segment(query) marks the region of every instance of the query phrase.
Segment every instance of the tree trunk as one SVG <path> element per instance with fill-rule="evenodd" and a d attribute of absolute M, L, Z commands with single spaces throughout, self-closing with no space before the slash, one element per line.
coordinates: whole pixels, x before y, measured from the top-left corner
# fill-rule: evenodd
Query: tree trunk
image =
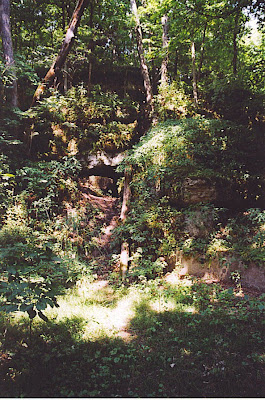
<path fill-rule="evenodd" d="M 197 108 L 198 102 L 198 97 L 197 84 L 196 67 L 195 61 L 196 57 L 196 53 L 194 40 L 193 42 L 192 40 L 191 47 L 192 65 L 193 86 L 193 93 L 194 103 Z"/>
<path fill-rule="evenodd" d="M 131 180 L 131 173 L 125 171 L 124 192 L 123 190 L 123 201 L 121 210 L 120 219 L 122 222 L 123 224 L 126 220 L 128 211 L 128 206 L 131 196 L 130 182 Z"/>
<path fill-rule="evenodd" d="M 236 13 L 234 26 L 233 37 L 233 61 L 232 59 L 233 74 L 236 75 L 237 73 L 237 65 L 238 53 L 237 40 L 237 36 L 239 32 L 239 28 L 238 24 L 239 20 L 240 10 L 238 9 L 237 13 Z"/>
<path fill-rule="evenodd" d="M 179 57 L 179 53 L 177 48 L 175 51 L 175 56 L 174 69 L 174 73 L 173 74 L 175 79 L 177 77 L 178 65 Z"/>
<path fill-rule="evenodd" d="M 40 100 L 41 97 L 46 89 L 56 77 L 64 64 L 68 54 L 70 51 L 74 41 L 81 18 L 83 14 L 84 10 L 88 3 L 88 0 L 78 0 L 69 26 L 63 43 L 60 51 L 56 59 L 52 65 L 44 78 L 42 82 L 38 87 L 34 94 L 31 106 L 33 106 L 36 101 Z"/>
<path fill-rule="evenodd" d="M 125 171 L 125 177 L 123 195 L 123 200 L 120 217 L 121 222 L 124 224 L 127 218 L 127 216 L 129 208 L 129 203 L 131 196 L 130 182 L 131 180 L 131 172 Z M 121 246 L 120 263 L 120 271 L 122 279 L 122 281 L 124 281 L 128 269 L 129 261 L 129 254 L 130 250 L 129 247 L 129 243 L 126 241 L 124 241 Z"/>
<path fill-rule="evenodd" d="M 168 17 L 169 16 L 165 15 L 161 18 L 162 27 L 163 31 L 162 37 L 163 57 L 162 63 L 161 66 L 161 84 L 164 85 L 168 83 L 168 41 L 169 43 L 168 34 Z"/>
<path fill-rule="evenodd" d="M 203 35 L 202 40 L 201 46 L 200 59 L 198 69 L 197 77 L 197 81 L 199 81 L 201 75 L 201 71 L 203 63 L 204 57 L 204 47 L 206 34 L 207 26 L 207 22 L 206 20 L 204 27 Z"/>
<path fill-rule="evenodd" d="M 91 51 L 91 52 L 88 57 L 89 57 L 88 74 L 88 83 L 87 87 L 88 91 L 88 95 L 90 94 L 91 86 L 92 69 L 93 65 L 93 55 L 95 48 L 93 29 L 94 25 L 93 21 L 94 13 L 94 1 L 90 0 L 90 6 L 89 21 L 89 25 L 91 33 L 91 37 L 89 41 L 89 48 Z"/>
<path fill-rule="evenodd" d="M 67 63 L 66 61 L 63 75 L 63 88 L 64 94 L 66 94 L 68 89 L 68 68 Z"/>
<path fill-rule="evenodd" d="M 136 3 L 136 0 L 130 0 L 131 10 L 135 20 L 135 29 L 137 45 L 141 71 L 143 79 L 146 96 L 147 109 L 150 119 L 152 119 L 154 115 L 153 95 L 149 72 L 144 55 L 143 45 L 142 32 L 141 26 Z"/>
<path fill-rule="evenodd" d="M 65 0 L 62 0 L 61 3 L 62 19 L 62 28 L 63 32 L 65 31 L 66 23 L 66 17 L 65 19 L 66 9 Z"/>
<path fill-rule="evenodd" d="M 88 68 L 88 82 L 87 87 L 88 95 L 90 94 L 91 86 L 92 70 L 92 60 L 90 60 Z"/>
<path fill-rule="evenodd" d="M 6 67 L 7 71 L 11 76 L 11 84 L 7 90 L 7 100 L 13 107 L 17 107 L 18 105 L 17 83 L 16 70 L 13 52 L 12 39 L 11 35 L 10 14 L 10 4 L 9 0 L 0 0 L 0 24 L 2 40 L 3 52 Z"/>

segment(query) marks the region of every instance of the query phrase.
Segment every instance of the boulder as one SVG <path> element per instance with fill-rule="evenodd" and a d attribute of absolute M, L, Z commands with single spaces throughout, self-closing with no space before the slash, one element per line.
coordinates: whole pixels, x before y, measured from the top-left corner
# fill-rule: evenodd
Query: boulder
<path fill-rule="evenodd" d="M 102 192 L 104 193 L 109 191 L 110 190 L 114 189 L 113 188 L 114 183 L 112 178 L 100 176 L 89 176 L 87 179 L 88 188 L 97 193 L 101 191 Z"/>
<path fill-rule="evenodd" d="M 201 238 L 208 237 L 211 232 L 213 231 L 214 227 L 214 215 L 212 210 L 210 209 L 206 209 L 208 210 L 196 210 L 190 211 L 186 216 L 185 214 L 184 228 L 186 233 L 188 233 L 190 237 L 191 236 L 197 238 Z"/>
<path fill-rule="evenodd" d="M 261 266 L 251 263 L 247 267 L 240 258 L 229 252 L 219 252 L 214 258 L 208 259 L 203 256 L 198 255 L 196 256 L 185 255 L 182 251 L 177 251 L 166 259 L 170 271 L 175 269 L 179 277 L 181 278 L 187 275 L 191 275 L 205 280 L 212 279 L 224 282 L 232 282 L 232 273 L 235 272 L 239 275 L 239 281 L 243 286 L 265 291 L 265 265 Z"/>
<path fill-rule="evenodd" d="M 186 178 L 183 184 L 182 188 L 182 192 L 183 202 L 187 205 L 195 204 L 203 202 L 214 202 L 217 197 L 217 193 L 214 185 L 212 182 L 202 178 Z"/>
<path fill-rule="evenodd" d="M 87 157 L 87 168 L 90 169 L 107 166 L 114 167 L 121 163 L 121 162 L 124 158 L 124 153 L 118 153 L 110 155 L 105 152 L 98 152 L 95 154 L 89 154 Z"/>

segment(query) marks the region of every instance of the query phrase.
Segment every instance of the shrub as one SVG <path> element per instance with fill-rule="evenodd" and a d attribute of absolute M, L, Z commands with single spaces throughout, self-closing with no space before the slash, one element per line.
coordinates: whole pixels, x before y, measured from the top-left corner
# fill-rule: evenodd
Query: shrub
<path fill-rule="evenodd" d="M 143 185 L 147 188 L 147 193 L 160 196 L 171 193 L 176 199 L 180 197 L 181 193 L 182 182 L 187 178 L 201 178 L 219 182 L 220 187 L 229 189 L 233 192 L 237 192 L 243 198 L 253 199 L 261 194 L 260 189 L 259 173 L 261 164 L 263 165 L 263 146 L 255 132 L 227 121 L 207 119 L 200 117 L 176 121 L 169 120 L 151 129 L 131 151 L 126 161 L 132 165 L 135 171 L 133 184 L 139 194 L 143 191 Z M 251 155 L 255 153 L 255 160 Z"/>
<path fill-rule="evenodd" d="M 49 218 L 59 213 L 62 208 L 62 204 L 61 200 L 73 196 L 77 189 L 74 178 L 80 170 L 81 168 L 80 162 L 74 157 L 64 157 L 61 162 L 57 161 L 29 163 L 24 167 L 17 171 L 17 178 L 21 189 L 24 190 L 24 195 L 27 200 L 30 210 L 43 218 Z"/>
<path fill-rule="evenodd" d="M 45 266 L 47 271 L 49 265 L 54 265 L 58 259 L 47 244 L 39 242 L 27 224 L 27 214 L 25 208 L 22 204 L 11 207 L 8 211 L 6 220 L 0 232 L 0 269 L 1 273 L 0 286 L 0 310 L 7 312 L 11 312 L 18 311 L 27 312 L 31 319 L 38 314 L 41 319 L 48 320 L 42 312 L 48 305 L 53 306 L 58 306 L 55 295 L 56 291 L 53 283 L 47 281 L 46 273 L 41 274 L 41 269 Z"/>

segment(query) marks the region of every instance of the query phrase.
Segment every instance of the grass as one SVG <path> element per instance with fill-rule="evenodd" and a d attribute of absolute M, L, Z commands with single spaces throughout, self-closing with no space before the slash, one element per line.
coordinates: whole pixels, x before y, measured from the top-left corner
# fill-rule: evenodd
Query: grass
<path fill-rule="evenodd" d="M 232 290 L 224 290 L 219 286 L 188 280 L 171 283 L 159 279 L 128 287 L 116 287 L 105 281 L 82 281 L 59 299 L 60 308 L 47 310 L 48 324 L 35 318 L 30 335 L 29 320 L 22 315 L 14 315 L 9 319 L 2 314 L 0 337 L 1 343 L 1 375 L 0 392 L 2 397 L 261 397 L 265 395 L 264 311 L 265 307 L 264 298 L 256 299 L 237 297 Z"/>

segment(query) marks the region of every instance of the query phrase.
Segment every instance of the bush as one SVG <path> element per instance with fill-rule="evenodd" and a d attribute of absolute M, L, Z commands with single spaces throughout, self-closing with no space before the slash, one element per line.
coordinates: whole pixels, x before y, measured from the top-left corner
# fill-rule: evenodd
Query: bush
<path fill-rule="evenodd" d="M 170 84 L 160 85 L 158 94 L 155 99 L 156 110 L 160 120 L 165 120 L 171 118 L 184 118 L 188 116 L 194 115 L 194 105 L 192 101 L 185 93 L 183 87 L 179 87 L 178 82 L 174 81 Z"/>
<path fill-rule="evenodd" d="M 105 150 L 110 148 L 115 151 L 116 149 L 126 148 L 131 140 L 135 130 L 138 111 L 136 104 L 132 102 L 128 96 L 122 99 L 114 92 L 102 93 L 100 86 L 95 86 L 90 94 L 82 84 L 81 86 L 70 89 L 65 96 L 55 92 L 48 98 L 42 100 L 34 109 L 24 113 L 25 123 L 29 127 L 26 129 L 31 130 L 32 121 L 34 118 L 34 129 L 32 145 L 32 154 L 39 155 L 52 152 L 57 154 L 64 155 L 71 153 L 71 149 L 69 149 L 69 141 L 74 140 L 77 150 L 81 153 L 90 151 Z"/>
<path fill-rule="evenodd" d="M 56 300 L 54 283 L 48 281 L 46 271 L 57 262 L 58 258 L 53 253 L 48 244 L 40 242 L 33 233 L 27 224 L 27 214 L 25 208 L 22 204 L 11 207 L 8 211 L 5 223 L 0 231 L 0 269 L 1 273 L 0 286 L 0 310 L 7 312 L 11 312 L 18 311 L 27 312 L 32 319 L 38 314 L 40 318 L 46 320 L 45 316 L 42 312 L 48 305 L 53 306 L 58 306 Z M 44 265 L 46 270 L 41 273 Z"/>
<path fill-rule="evenodd" d="M 175 121 L 169 120 L 151 129 L 131 151 L 126 161 L 134 167 L 135 172 L 133 180 L 133 184 L 138 193 L 143 192 L 144 185 L 149 195 L 161 197 L 170 193 L 176 199 L 181 197 L 182 184 L 186 178 L 198 178 L 207 179 L 215 183 L 219 183 L 219 187 L 238 193 L 241 198 L 254 199 L 261 195 L 259 168 L 264 164 L 263 151 L 265 150 L 258 134 L 243 127 L 227 121 L 207 119 L 200 117 Z"/>
<path fill-rule="evenodd" d="M 43 218 L 50 218 L 59 213 L 62 209 L 62 199 L 71 198 L 77 190 L 76 183 L 74 179 L 81 168 L 80 162 L 74 157 L 64 157 L 61 162 L 57 161 L 29 163 L 24 167 L 17 171 L 17 179 L 19 182 L 20 189 L 24 190 L 24 196 L 27 200 L 29 208 L 36 215 L 40 216 Z"/>
<path fill-rule="evenodd" d="M 232 77 L 229 79 L 219 79 L 214 81 L 208 89 L 207 100 L 213 109 L 224 118 L 242 124 L 256 124 L 257 120 L 261 121 L 264 117 L 264 111 L 265 99 L 264 94 L 257 92 L 253 93 L 246 83 L 239 78 Z"/>

